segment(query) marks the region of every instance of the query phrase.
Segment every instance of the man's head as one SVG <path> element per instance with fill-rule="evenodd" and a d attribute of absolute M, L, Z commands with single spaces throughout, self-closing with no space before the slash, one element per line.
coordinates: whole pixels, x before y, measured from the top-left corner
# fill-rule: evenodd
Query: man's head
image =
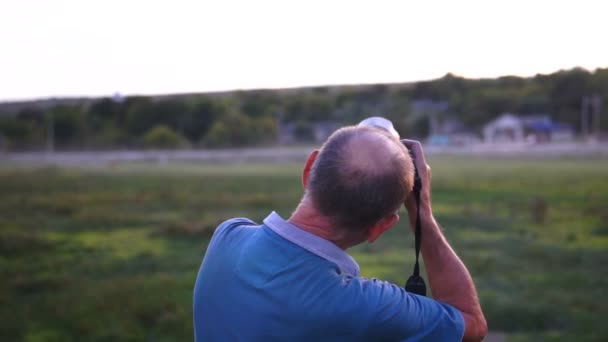
<path fill-rule="evenodd" d="M 360 233 L 370 229 L 383 220 L 389 220 L 391 226 L 398 219 L 397 212 L 412 188 L 414 167 L 406 149 L 397 138 L 377 128 L 351 126 L 343 128 L 332 134 L 317 154 L 313 153 L 307 165 L 309 171 L 305 170 L 304 179 L 307 200 L 324 216 L 330 219 L 335 228 L 352 233 Z"/>

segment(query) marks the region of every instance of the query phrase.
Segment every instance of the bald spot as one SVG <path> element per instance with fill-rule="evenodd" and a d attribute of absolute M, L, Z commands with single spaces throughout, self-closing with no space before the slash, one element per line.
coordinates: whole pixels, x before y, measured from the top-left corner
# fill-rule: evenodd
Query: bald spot
<path fill-rule="evenodd" d="M 345 145 L 343 158 L 341 160 L 346 183 L 359 181 L 363 178 L 381 176 L 395 171 L 394 168 L 405 164 L 407 169 L 413 169 L 407 150 L 399 140 L 379 130 L 366 128 L 358 128 L 356 133 L 352 135 Z"/>

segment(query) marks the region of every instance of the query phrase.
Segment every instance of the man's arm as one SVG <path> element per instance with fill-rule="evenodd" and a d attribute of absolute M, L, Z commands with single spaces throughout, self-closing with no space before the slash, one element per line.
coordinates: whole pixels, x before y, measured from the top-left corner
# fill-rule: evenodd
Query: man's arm
<path fill-rule="evenodd" d="M 446 240 L 432 213 L 431 204 L 431 171 L 425 160 L 422 148 L 419 142 L 405 140 L 406 146 L 414 152 L 415 161 L 422 184 L 419 213 L 422 226 L 421 252 L 429 280 L 429 284 L 434 299 L 452 305 L 462 313 L 465 323 L 464 341 L 481 341 L 487 332 L 487 326 L 472 279 L 467 269 Z M 414 228 L 416 211 L 416 206 L 412 195 L 406 202 L 406 207 L 408 211 L 412 228 Z"/>
<path fill-rule="evenodd" d="M 428 277 L 429 283 L 434 299 L 447 303 L 460 310 L 465 321 L 465 331 L 463 341 L 481 341 L 487 332 L 487 326 L 472 279 L 466 267 L 455 253 L 443 235 L 431 212 L 423 212 L 421 207 L 421 220 L 424 230 L 421 247 L 421 251 Z"/>

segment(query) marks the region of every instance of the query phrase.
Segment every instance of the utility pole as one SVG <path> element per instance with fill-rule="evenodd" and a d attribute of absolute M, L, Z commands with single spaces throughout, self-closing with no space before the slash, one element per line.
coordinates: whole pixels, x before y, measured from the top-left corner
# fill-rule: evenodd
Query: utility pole
<path fill-rule="evenodd" d="M 582 97 L 581 108 L 581 135 L 583 139 L 586 139 L 588 134 L 588 121 L 587 117 L 588 115 L 589 99 L 586 95 Z"/>
<path fill-rule="evenodd" d="M 590 106 L 592 107 L 592 111 L 594 114 L 593 123 L 594 121 L 594 127 L 593 131 L 595 136 L 595 138 L 599 140 L 600 136 L 600 123 L 601 101 L 601 96 L 598 94 L 594 94 L 590 99 Z"/>
<path fill-rule="evenodd" d="M 53 111 L 49 109 L 47 116 L 47 152 L 49 153 L 53 153 L 54 151 L 54 124 Z"/>
<path fill-rule="evenodd" d="M 602 99 L 599 94 L 592 94 L 594 95 L 583 96 L 581 106 L 581 132 L 583 139 L 588 139 L 591 135 L 596 139 L 600 139 L 600 120 L 601 120 L 600 116 Z"/>

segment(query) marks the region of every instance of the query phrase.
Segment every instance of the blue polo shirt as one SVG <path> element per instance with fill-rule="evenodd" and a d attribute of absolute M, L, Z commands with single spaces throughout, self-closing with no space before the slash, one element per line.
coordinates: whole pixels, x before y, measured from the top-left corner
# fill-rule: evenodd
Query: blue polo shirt
<path fill-rule="evenodd" d="M 461 341 L 464 331 L 464 321 L 460 312 L 450 305 L 406 292 L 403 288 L 381 280 L 359 277 L 359 267 L 352 257 L 332 243 L 291 224 L 273 212 L 259 225 L 245 218 L 231 219 L 221 224 L 216 230 L 209 244 L 197 277 L 194 290 L 194 341 Z"/>

